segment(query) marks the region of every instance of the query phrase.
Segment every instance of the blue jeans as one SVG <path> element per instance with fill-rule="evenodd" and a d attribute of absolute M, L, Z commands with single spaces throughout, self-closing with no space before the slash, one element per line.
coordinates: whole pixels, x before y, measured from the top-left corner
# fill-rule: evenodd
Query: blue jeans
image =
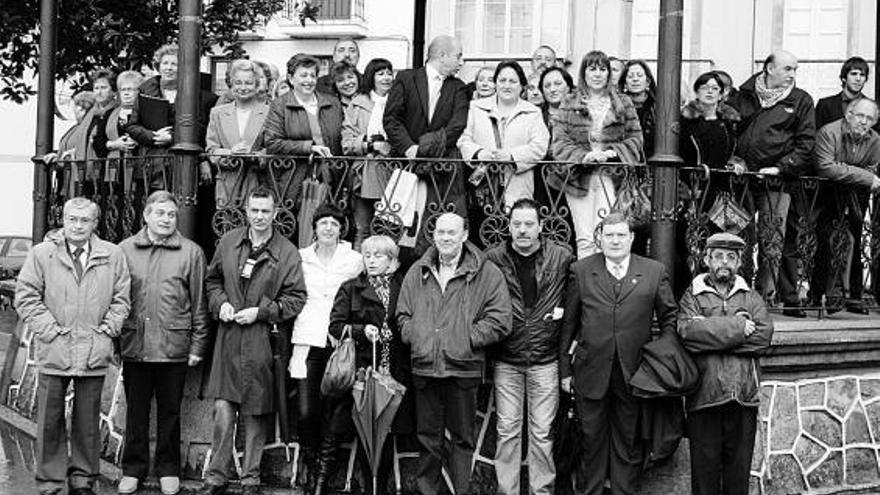
<path fill-rule="evenodd" d="M 234 436 L 236 421 L 240 409 L 239 404 L 216 398 L 214 408 L 214 421 L 212 445 L 212 455 L 205 479 L 206 483 L 212 485 L 226 485 L 229 478 L 229 472 L 233 459 Z M 268 422 L 275 416 L 267 413 L 267 415 L 242 415 L 242 421 L 244 429 L 244 461 L 241 467 L 241 485 L 260 485 L 260 464 L 269 427 Z"/>
<path fill-rule="evenodd" d="M 553 494 L 556 472 L 552 450 L 551 426 L 557 413 L 559 402 L 559 380 L 558 365 L 555 361 L 547 364 L 535 365 L 513 365 L 502 362 L 496 362 L 494 372 L 498 437 L 496 445 L 495 466 L 499 494 L 520 495 L 521 444 L 523 424 L 523 401 L 526 400 L 528 419 L 528 458 L 530 494 Z"/>

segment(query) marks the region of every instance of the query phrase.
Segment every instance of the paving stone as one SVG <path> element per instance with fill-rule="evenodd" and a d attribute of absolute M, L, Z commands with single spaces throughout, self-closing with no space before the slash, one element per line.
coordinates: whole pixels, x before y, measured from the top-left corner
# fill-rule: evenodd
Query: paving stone
<path fill-rule="evenodd" d="M 794 451 L 795 455 L 801 463 L 804 468 L 808 469 L 813 466 L 816 462 L 820 460 L 825 453 L 827 449 L 813 440 L 807 437 L 802 435 L 797 440 Z"/>
<path fill-rule="evenodd" d="M 781 386 L 776 389 L 770 426 L 770 452 L 782 451 L 791 449 L 799 433 L 799 428 L 797 422 L 792 419 L 797 417 L 797 402 L 794 387 L 786 386 Z"/>
<path fill-rule="evenodd" d="M 814 469 L 807 474 L 807 480 L 810 486 L 813 490 L 824 489 L 841 486 L 843 482 L 843 454 L 839 451 L 832 451 L 824 461 Z"/>
<path fill-rule="evenodd" d="M 806 484 L 798 464 L 793 456 L 789 454 L 775 454 L 770 456 L 769 467 L 769 475 L 765 481 L 766 495 L 781 495 L 800 494 L 806 492 Z"/>
<path fill-rule="evenodd" d="M 880 441 L 880 402 L 874 402 L 876 403 L 869 404 L 865 407 L 868 420 L 874 438 Z"/>
<path fill-rule="evenodd" d="M 767 421 L 762 420 L 758 420 L 756 437 L 753 452 L 751 466 L 751 471 L 760 471 L 765 458 L 767 435 Z"/>
<path fill-rule="evenodd" d="M 759 413 L 758 417 L 761 419 L 769 419 L 769 410 L 773 393 L 774 387 L 770 385 L 763 385 L 760 389 L 760 394 Z"/>
<path fill-rule="evenodd" d="M 861 379 L 860 384 L 861 396 L 863 400 L 869 400 L 875 398 L 880 398 L 880 379 Z"/>
<path fill-rule="evenodd" d="M 841 423 L 835 418 L 828 413 L 823 411 L 801 411 L 801 419 L 804 431 L 809 433 L 815 438 L 819 440 L 829 447 L 842 447 L 842 431 Z"/>
<path fill-rule="evenodd" d="M 845 440 L 846 445 L 857 443 L 870 443 L 871 441 L 867 420 L 861 405 L 857 405 L 844 424 Z"/>
<path fill-rule="evenodd" d="M 825 382 L 818 382 L 799 386 L 799 404 L 801 408 L 810 407 L 823 406 L 825 401 Z"/>
<path fill-rule="evenodd" d="M 755 476 L 751 476 L 749 482 L 749 490 L 748 495 L 763 495 L 760 482 L 760 478 Z"/>
<path fill-rule="evenodd" d="M 873 483 L 880 481 L 880 471 L 878 468 L 877 458 L 874 450 L 865 448 L 851 448 L 846 450 L 846 474 L 845 478 L 847 484 L 854 485 Z"/>
<path fill-rule="evenodd" d="M 853 377 L 828 381 L 826 403 L 826 407 L 831 411 L 841 418 L 844 418 L 847 412 L 857 397 L 857 392 L 858 388 L 856 380 Z"/>

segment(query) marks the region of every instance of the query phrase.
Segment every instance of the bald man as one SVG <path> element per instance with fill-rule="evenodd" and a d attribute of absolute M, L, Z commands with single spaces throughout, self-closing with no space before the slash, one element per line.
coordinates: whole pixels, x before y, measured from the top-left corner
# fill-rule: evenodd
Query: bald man
<path fill-rule="evenodd" d="M 745 160 L 749 171 L 771 176 L 780 176 L 787 182 L 812 173 L 812 152 L 815 139 L 815 117 L 812 97 L 794 85 L 798 66 L 797 58 L 789 52 L 781 50 L 768 56 L 761 71 L 751 77 L 741 86 L 738 94 L 729 103 L 739 111 L 742 119 L 736 148 L 737 154 Z M 752 191 L 758 213 L 759 230 L 752 224 L 746 234 L 747 239 L 758 239 L 758 276 L 754 286 L 769 302 L 782 302 L 784 315 L 801 318 L 806 316 L 798 296 L 797 227 L 800 218 L 808 212 L 801 211 L 802 202 L 797 196 L 793 199 L 789 191 L 798 194 L 798 189 L 789 184 L 767 186 L 764 182 L 751 181 Z M 782 245 L 781 259 L 772 259 L 767 256 L 767 247 Z M 758 231 L 762 232 L 760 240 L 755 236 Z"/>
<path fill-rule="evenodd" d="M 821 128 L 816 137 L 815 156 L 818 175 L 828 179 L 834 184 L 827 188 L 818 222 L 820 243 L 816 261 L 816 274 L 827 297 L 826 303 L 831 313 L 845 308 L 850 312 L 866 315 L 868 311 L 862 299 L 863 283 L 863 272 L 861 268 L 861 238 L 869 195 L 880 191 L 880 177 L 876 176 L 875 167 L 880 161 L 880 137 L 872 128 L 878 122 L 878 106 L 873 100 L 863 97 L 849 102 L 842 119 L 835 120 Z M 841 250 L 837 244 L 842 238 L 845 248 Z M 833 228 L 841 220 L 845 223 L 839 228 Z"/>
<path fill-rule="evenodd" d="M 474 419 L 476 415 L 477 389 L 484 377 L 486 347 L 505 338 L 512 331 L 512 312 L 508 289 L 502 272 L 475 246 L 467 241 L 467 224 L 464 218 L 454 213 L 444 213 L 438 217 L 433 235 L 434 244 L 409 270 L 401 287 L 396 314 L 403 342 L 411 347 L 412 372 L 415 397 L 417 436 L 422 446 L 417 474 L 418 492 L 424 495 L 446 493 L 441 468 L 445 464 L 456 494 L 469 494 L 472 461 L 475 445 Z M 449 447 L 444 448 L 446 430 L 450 432 Z M 444 463 L 444 450 L 449 452 L 448 460 Z"/>
<path fill-rule="evenodd" d="M 396 78 L 388 97 L 383 122 L 394 156 L 410 158 L 461 158 L 456 144 L 467 123 L 469 101 L 465 83 L 455 76 L 463 64 L 461 43 L 449 36 L 437 36 L 428 46 L 428 59 L 424 67 L 401 71 Z M 414 171 L 427 186 L 427 204 L 454 203 L 456 212 L 466 214 L 464 172 L 440 171 L 430 163 L 417 163 Z M 416 255 L 423 254 L 429 244 L 428 238 L 420 231 L 415 248 Z M 427 222 L 422 221 L 422 231 Z"/>

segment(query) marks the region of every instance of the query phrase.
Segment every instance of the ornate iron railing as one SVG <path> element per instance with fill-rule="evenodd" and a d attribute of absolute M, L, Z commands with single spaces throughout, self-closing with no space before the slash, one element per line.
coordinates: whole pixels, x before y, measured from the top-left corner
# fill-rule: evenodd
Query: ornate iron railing
<path fill-rule="evenodd" d="M 451 210 L 469 218 L 472 240 L 487 248 L 509 238 L 507 212 L 511 199 L 504 196 L 515 169 L 513 163 L 417 159 L 379 159 L 360 157 L 301 157 L 254 155 L 205 155 L 203 161 L 213 163 L 216 209 L 210 213 L 212 232 L 217 237 L 247 222 L 244 209 L 247 192 L 260 185 L 270 188 L 280 200 L 276 228 L 299 245 L 306 241 L 299 236 L 302 223 L 323 200 L 340 207 L 350 219 L 342 234 L 351 239 L 367 233 L 387 234 L 400 241 L 427 245 L 438 215 Z M 874 278 L 876 253 L 880 245 L 872 197 L 865 191 L 837 185 L 816 177 L 804 177 L 794 180 L 698 167 L 682 167 L 679 182 L 677 257 L 682 266 L 678 275 L 699 273 L 706 237 L 719 230 L 738 230 L 747 242 L 742 273 L 748 280 L 756 282 L 770 302 L 779 302 L 777 285 L 781 265 L 795 254 L 798 297 L 808 303 L 822 305 L 821 292 L 836 305 L 844 297 L 860 298 Z M 50 173 L 48 224 L 58 228 L 64 201 L 73 195 L 88 196 L 103 208 L 99 235 L 116 242 L 140 229 L 142 204 L 148 191 L 165 187 L 182 196 L 194 197 L 194 191 L 184 191 L 172 181 L 173 170 L 181 164 L 174 155 L 46 164 Z M 613 164 L 589 165 L 547 161 L 534 164 L 534 197 L 540 202 L 544 236 L 574 246 L 576 237 L 569 200 L 579 189 L 600 197 L 596 214 L 600 217 L 615 209 L 635 215 L 637 223 L 645 226 L 655 220 L 649 208 L 653 169 L 643 165 Z M 355 210 L 366 202 L 372 210 L 367 226 L 355 222 Z M 651 251 L 647 228 L 642 228 L 640 250 Z M 789 232 L 795 253 L 785 253 L 785 226 Z M 483 175 L 477 187 L 471 182 L 478 167 Z M 797 214 L 788 216 L 780 214 L 785 204 Z M 847 258 L 855 248 L 859 252 L 851 264 Z M 587 171 L 598 180 L 585 181 Z M 212 241 L 199 239 L 205 245 Z"/>

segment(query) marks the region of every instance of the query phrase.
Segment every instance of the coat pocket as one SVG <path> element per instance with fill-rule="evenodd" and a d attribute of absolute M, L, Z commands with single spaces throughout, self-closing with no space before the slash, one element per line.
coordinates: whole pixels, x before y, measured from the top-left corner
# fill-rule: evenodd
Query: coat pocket
<path fill-rule="evenodd" d="M 47 369 L 63 371 L 68 370 L 71 366 L 71 341 L 70 332 L 63 334 L 57 334 L 50 342 L 46 342 L 41 339 L 36 339 L 35 357 L 39 366 Z"/>
<path fill-rule="evenodd" d="M 91 344 L 87 361 L 87 369 L 92 370 L 96 370 L 105 368 L 114 362 L 114 350 L 113 341 L 106 333 L 91 330 Z"/>
<path fill-rule="evenodd" d="M 179 359 L 188 357 L 190 342 L 190 328 L 176 328 L 174 329 L 162 330 L 163 338 L 161 342 L 161 355 L 169 359 Z"/>

